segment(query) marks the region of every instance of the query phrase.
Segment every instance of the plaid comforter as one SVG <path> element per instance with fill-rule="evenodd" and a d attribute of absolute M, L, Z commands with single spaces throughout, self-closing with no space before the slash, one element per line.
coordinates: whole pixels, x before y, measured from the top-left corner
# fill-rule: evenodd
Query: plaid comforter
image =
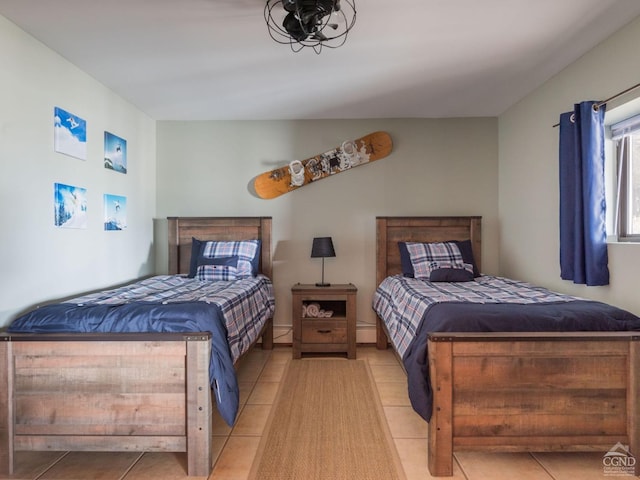
<path fill-rule="evenodd" d="M 432 417 L 433 393 L 429 377 L 428 350 L 428 337 L 431 332 L 524 332 L 547 331 L 617 331 L 640 330 L 640 318 L 619 308 L 599 302 L 585 300 L 553 292 L 527 283 L 499 277 L 481 276 L 472 281 L 455 283 L 433 282 L 399 276 L 384 279 L 373 297 L 373 308 L 386 325 L 395 348 L 401 356 L 407 374 L 409 399 L 415 411 L 427 421 Z"/>
<path fill-rule="evenodd" d="M 203 302 L 219 306 L 227 331 L 230 352 L 234 362 L 244 353 L 258 337 L 266 321 L 273 316 L 275 305 L 272 283 L 267 277 L 261 275 L 234 281 L 205 282 L 177 275 L 160 275 L 115 289 L 81 296 L 64 302 L 79 305 L 119 305 L 137 302 L 169 304 L 192 302 Z"/>
<path fill-rule="evenodd" d="M 7 330 L 11 333 L 96 332 L 120 333 L 125 332 L 211 332 L 211 353 L 209 367 L 210 380 L 220 414 L 229 425 L 233 425 L 239 408 L 239 390 L 234 368 L 234 363 L 258 337 L 266 321 L 273 316 L 275 303 L 271 281 L 266 276 L 259 276 L 233 281 L 203 282 L 181 276 L 157 276 L 118 288 L 81 296 L 59 303 L 42 306 L 14 320 Z"/>
<path fill-rule="evenodd" d="M 484 304 L 489 303 L 502 303 L 525 304 L 576 301 L 577 298 L 553 292 L 524 282 L 498 277 L 482 275 L 471 282 L 460 282 L 456 283 L 440 282 L 433 283 L 423 280 L 396 275 L 388 277 L 380 284 L 373 297 L 373 308 L 386 325 L 392 343 L 402 358 L 411 343 L 426 312 L 431 305 L 447 302 L 463 302 Z"/>

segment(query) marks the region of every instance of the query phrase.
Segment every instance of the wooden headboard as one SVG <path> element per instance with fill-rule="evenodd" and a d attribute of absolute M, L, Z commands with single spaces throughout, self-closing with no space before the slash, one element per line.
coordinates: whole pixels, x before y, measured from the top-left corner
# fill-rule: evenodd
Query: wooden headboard
<path fill-rule="evenodd" d="M 471 240 L 474 258 L 477 266 L 481 272 L 481 216 L 447 216 L 445 217 L 376 217 L 376 285 L 378 285 L 388 276 L 402 273 L 399 249 L 396 243 L 400 241 L 415 242 L 440 242 L 452 240 Z M 378 318 L 377 327 L 377 342 L 378 348 L 386 348 L 387 339 L 380 321 Z"/>
<path fill-rule="evenodd" d="M 226 241 L 258 239 L 262 241 L 259 270 L 263 274 L 270 278 L 272 277 L 271 238 L 272 217 L 168 217 L 168 240 L 169 274 L 185 274 L 189 272 L 191 255 L 192 237 L 205 241 L 210 240 Z"/>

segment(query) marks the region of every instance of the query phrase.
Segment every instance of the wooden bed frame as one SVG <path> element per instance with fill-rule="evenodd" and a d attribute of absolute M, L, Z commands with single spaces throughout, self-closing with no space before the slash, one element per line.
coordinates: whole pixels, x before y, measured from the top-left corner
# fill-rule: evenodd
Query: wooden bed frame
<path fill-rule="evenodd" d="M 556 332 L 552 333 L 436 333 L 429 335 L 428 350 L 431 383 L 434 393 L 433 412 L 428 431 L 428 467 L 433 476 L 449 476 L 453 474 L 453 452 L 469 450 L 496 452 L 532 451 L 599 451 L 604 455 L 618 443 L 629 446 L 631 454 L 640 461 L 640 426 L 638 422 L 640 403 L 640 332 Z M 389 275 L 401 273 L 398 240 L 427 242 L 471 239 L 476 262 L 480 269 L 481 217 L 377 217 L 377 284 Z M 377 347 L 386 349 L 388 341 L 384 323 L 377 319 Z M 636 461 L 635 476 L 640 473 Z"/>
<path fill-rule="evenodd" d="M 192 333 L 90 334 L 0 334 L 0 476 L 13 473 L 15 451 L 148 451 L 187 452 L 188 476 L 208 476 L 212 468 L 212 447 L 211 443 L 213 406 L 209 381 L 210 333 Z M 262 239 L 260 271 L 271 278 L 271 217 L 190 218 L 170 217 L 169 222 L 169 274 L 188 273 L 190 262 L 192 236 L 202 240 L 233 240 Z M 262 332 L 262 348 L 273 348 L 273 327 L 271 318 Z"/>

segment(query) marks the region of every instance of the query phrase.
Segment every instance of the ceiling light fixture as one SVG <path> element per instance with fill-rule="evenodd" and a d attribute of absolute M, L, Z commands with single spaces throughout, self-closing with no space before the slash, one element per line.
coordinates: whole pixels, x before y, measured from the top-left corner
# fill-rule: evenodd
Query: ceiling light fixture
<path fill-rule="evenodd" d="M 320 53 L 323 47 L 334 48 L 342 46 L 346 41 L 348 33 L 354 25 L 356 20 L 355 0 L 267 0 L 264 11 L 264 15 L 270 35 L 276 42 L 289 45 L 294 52 L 298 52 L 305 47 L 312 47 L 316 54 Z"/>

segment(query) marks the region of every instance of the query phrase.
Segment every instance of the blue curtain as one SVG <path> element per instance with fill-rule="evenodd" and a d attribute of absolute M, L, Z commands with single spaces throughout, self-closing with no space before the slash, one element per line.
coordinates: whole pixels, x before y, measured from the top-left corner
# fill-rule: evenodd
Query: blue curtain
<path fill-rule="evenodd" d="M 562 114 L 560 118 L 559 164 L 560 170 L 560 256 L 561 278 L 575 283 L 596 286 L 609 284 L 608 256 L 606 238 L 604 171 L 604 129 L 603 124 L 605 109 L 604 105 L 594 111 L 594 101 L 589 101 L 574 105 L 574 111 Z"/>

